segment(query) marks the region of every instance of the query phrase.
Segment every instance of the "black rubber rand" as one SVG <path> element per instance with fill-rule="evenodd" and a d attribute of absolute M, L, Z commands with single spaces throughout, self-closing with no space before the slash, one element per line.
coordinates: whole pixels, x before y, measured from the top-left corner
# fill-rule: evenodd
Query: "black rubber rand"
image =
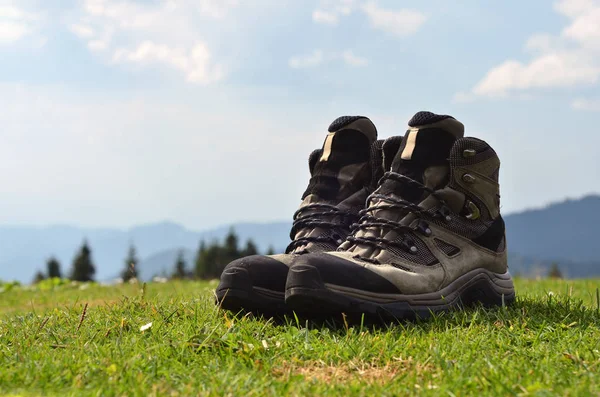
<path fill-rule="evenodd" d="M 488 306 L 510 305 L 515 299 L 515 293 L 503 295 L 497 293 L 484 278 L 475 279 L 453 293 L 452 297 L 440 304 L 428 305 L 412 305 L 406 301 L 398 301 L 382 303 L 359 298 L 335 291 L 325 285 L 317 268 L 309 265 L 292 266 L 289 272 L 285 296 L 286 304 L 290 310 L 304 313 L 308 312 L 318 315 L 337 315 L 344 313 L 354 320 L 360 320 L 362 314 L 371 319 L 376 318 L 384 320 L 396 319 L 400 320 L 422 318 L 428 318 L 434 313 L 472 305 L 478 303 Z"/>

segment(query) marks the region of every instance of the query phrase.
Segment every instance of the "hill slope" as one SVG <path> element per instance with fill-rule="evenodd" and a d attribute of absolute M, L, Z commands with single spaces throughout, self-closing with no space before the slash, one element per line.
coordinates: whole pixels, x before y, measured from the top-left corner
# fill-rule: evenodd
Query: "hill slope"
<path fill-rule="evenodd" d="M 598 232 L 600 228 L 600 196 L 588 196 L 578 200 L 569 200 L 559 203 L 553 204 L 541 209 L 524 211 L 506 216 L 505 220 L 508 234 L 508 246 L 511 251 L 526 256 L 537 258 L 549 258 L 573 261 L 600 261 L 600 251 L 598 245 Z"/>

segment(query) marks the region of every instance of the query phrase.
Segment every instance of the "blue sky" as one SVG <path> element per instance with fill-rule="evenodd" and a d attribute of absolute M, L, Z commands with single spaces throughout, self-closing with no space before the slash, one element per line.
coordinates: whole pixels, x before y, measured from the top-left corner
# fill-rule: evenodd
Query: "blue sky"
<path fill-rule="evenodd" d="M 405 133 L 407 119 L 419 109 L 451 114 L 466 124 L 466 134 L 486 139 L 500 154 L 503 212 L 508 213 L 562 199 L 600 191 L 600 133 L 600 0 L 583 0 L 482 2 L 341 0 L 63 0 L 0 0 L 0 224 L 66 224 L 122 227 L 169 219 L 197 229 L 238 221 L 270 221 L 290 218 L 308 181 L 307 158 L 310 151 L 321 145 L 329 122 L 343 114 L 362 114 L 373 118 L 382 138 Z"/>

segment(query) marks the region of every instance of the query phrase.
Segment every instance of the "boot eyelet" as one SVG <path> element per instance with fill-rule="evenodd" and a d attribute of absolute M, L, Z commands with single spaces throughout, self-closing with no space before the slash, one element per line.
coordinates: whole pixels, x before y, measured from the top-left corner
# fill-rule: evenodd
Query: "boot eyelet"
<path fill-rule="evenodd" d="M 338 234 L 336 233 L 332 235 L 332 237 L 335 241 L 338 246 L 342 244 L 343 242 L 342 237 Z"/>
<path fill-rule="evenodd" d="M 410 249 L 411 253 L 415 254 L 416 253 L 418 252 L 418 248 L 415 246 L 411 246 Z"/>
<path fill-rule="evenodd" d="M 476 178 L 469 174 L 465 174 L 462 176 L 462 180 L 467 183 L 474 183 L 476 180 Z"/>
<path fill-rule="evenodd" d="M 441 216 L 444 220 L 448 222 L 451 221 L 451 216 L 450 218 L 451 211 L 445 206 L 441 206 L 437 212 L 438 216 Z"/>
<path fill-rule="evenodd" d="M 424 221 L 420 220 L 417 225 L 416 230 L 422 234 L 428 237 L 432 235 L 432 231 L 428 223 Z"/>
<path fill-rule="evenodd" d="M 481 214 L 479 209 L 473 202 L 469 201 L 467 201 L 467 208 L 469 209 L 469 213 L 465 217 L 470 220 L 476 220 L 480 218 Z"/>

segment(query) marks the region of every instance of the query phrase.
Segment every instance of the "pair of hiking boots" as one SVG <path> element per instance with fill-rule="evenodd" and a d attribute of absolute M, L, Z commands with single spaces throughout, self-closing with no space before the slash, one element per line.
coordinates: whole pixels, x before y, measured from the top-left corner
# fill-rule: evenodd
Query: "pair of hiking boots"
<path fill-rule="evenodd" d="M 378 140 L 376 128 L 369 118 L 358 116 L 342 116 L 331 124 L 322 148 L 314 151 L 309 158 L 311 178 L 300 207 L 295 214 L 290 236 L 292 240 L 284 255 L 254 255 L 233 261 L 225 267 L 216 293 L 217 301 L 223 308 L 236 312 L 242 309 L 273 315 L 295 312 L 310 315 L 341 313 L 349 315 L 373 315 L 400 318 L 427 317 L 430 313 L 479 302 L 487 306 L 510 304 L 515 298 L 513 283 L 508 271 L 504 222 L 501 216 L 498 178 L 500 162 L 494 150 L 485 141 L 464 136 L 464 125 L 452 117 L 419 111 L 409 122 L 405 136 Z"/>

